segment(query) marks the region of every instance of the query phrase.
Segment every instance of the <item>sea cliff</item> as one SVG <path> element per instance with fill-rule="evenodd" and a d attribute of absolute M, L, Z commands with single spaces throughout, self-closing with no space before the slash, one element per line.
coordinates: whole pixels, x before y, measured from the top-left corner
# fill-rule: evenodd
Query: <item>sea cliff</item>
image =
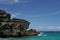
<path fill-rule="evenodd" d="M 8 13 L 4 10 L 0 10 L 0 37 L 3 37 L 1 38 L 6 37 L 16 37 L 29 36 L 34 36 L 39 34 L 39 32 L 38 32 L 34 29 L 27 30 L 29 27 L 30 22 L 28 22 L 28 21 L 23 19 L 13 18 L 11 20 L 11 14 Z"/>

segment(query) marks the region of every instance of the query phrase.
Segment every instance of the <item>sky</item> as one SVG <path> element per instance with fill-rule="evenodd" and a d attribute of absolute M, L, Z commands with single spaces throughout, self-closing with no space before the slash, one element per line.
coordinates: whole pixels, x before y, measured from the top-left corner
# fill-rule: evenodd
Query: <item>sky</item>
<path fill-rule="evenodd" d="M 29 30 L 30 29 L 36 29 L 38 31 L 60 31 L 60 0 L 0 0 L 0 9 L 4 10 L 9 13 L 10 13 L 12 17 L 10 18 L 17 18 L 24 19 L 30 22 Z"/>

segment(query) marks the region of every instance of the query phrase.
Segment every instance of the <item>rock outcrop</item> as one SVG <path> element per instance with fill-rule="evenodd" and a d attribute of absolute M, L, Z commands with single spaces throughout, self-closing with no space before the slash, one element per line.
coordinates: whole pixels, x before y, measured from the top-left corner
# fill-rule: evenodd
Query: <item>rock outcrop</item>
<path fill-rule="evenodd" d="M 38 35 L 40 33 L 38 32 L 37 31 L 33 29 L 27 30 L 29 27 L 30 22 L 27 21 L 23 19 L 13 18 L 11 20 L 11 14 L 7 13 L 3 10 L 0 10 L 0 37 L 18 37 L 25 36 Z"/>

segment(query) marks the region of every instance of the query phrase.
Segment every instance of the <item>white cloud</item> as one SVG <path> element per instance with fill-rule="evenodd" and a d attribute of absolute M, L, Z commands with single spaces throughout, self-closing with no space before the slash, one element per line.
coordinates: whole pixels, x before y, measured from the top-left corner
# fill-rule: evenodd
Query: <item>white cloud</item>
<path fill-rule="evenodd" d="M 0 0 L 0 4 L 10 4 L 21 3 L 27 3 L 29 1 L 27 0 Z"/>
<path fill-rule="evenodd" d="M 9 4 L 18 3 L 20 1 L 18 0 L 0 0 L 0 4 Z"/>
<path fill-rule="evenodd" d="M 19 0 L 12 0 L 15 2 L 19 2 Z"/>
<path fill-rule="evenodd" d="M 37 25 L 30 27 L 30 29 L 34 28 L 35 29 L 38 31 L 60 31 L 60 26 L 35 26 Z"/>
<path fill-rule="evenodd" d="M 54 14 L 60 14 L 60 11 L 59 11 Z"/>
<path fill-rule="evenodd" d="M 45 26 L 47 27 L 43 26 L 45 27 L 39 27 L 38 29 L 45 31 L 60 31 L 60 26 Z"/>
<path fill-rule="evenodd" d="M 54 12 L 45 14 L 40 15 L 42 16 L 50 16 L 59 15 L 60 13 L 60 11 L 58 11 Z"/>
<path fill-rule="evenodd" d="M 56 11 L 56 12 L 50 14 L 52 15 L 56 15 L 60 14 L 60 11 Z"/>
<path fill-rule="evenodd" d="M 13 4 L 21 2 L 18 0 L 12 0 L 11 2 L 10 0 L 10 4 Z"/>
<path fill-rule="evenodd" d="M 16 18 L 22 14 L 20 13 L 13 13 L 12 15 L 11 13 L 11 18 Z"/>

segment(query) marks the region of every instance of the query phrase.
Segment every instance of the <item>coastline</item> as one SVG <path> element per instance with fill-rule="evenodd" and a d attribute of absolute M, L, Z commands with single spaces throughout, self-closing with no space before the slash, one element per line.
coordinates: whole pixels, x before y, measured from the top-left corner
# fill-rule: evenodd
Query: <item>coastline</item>
<path fill-rule="evenodd" d="M 0 37 L 4 38 L 5 37 L 17 37 L 30 36 L 34 36 L 40 34 L 40 32 L 37 32 L 36 29 L 31 29 L 27 30 L 29 27 L 30 22 L 28 22 L 28 21 L 24 19 L 14 18 L 11 19 L 11 14 L 8 13 L 4 10 L 0 10 Z"/>

